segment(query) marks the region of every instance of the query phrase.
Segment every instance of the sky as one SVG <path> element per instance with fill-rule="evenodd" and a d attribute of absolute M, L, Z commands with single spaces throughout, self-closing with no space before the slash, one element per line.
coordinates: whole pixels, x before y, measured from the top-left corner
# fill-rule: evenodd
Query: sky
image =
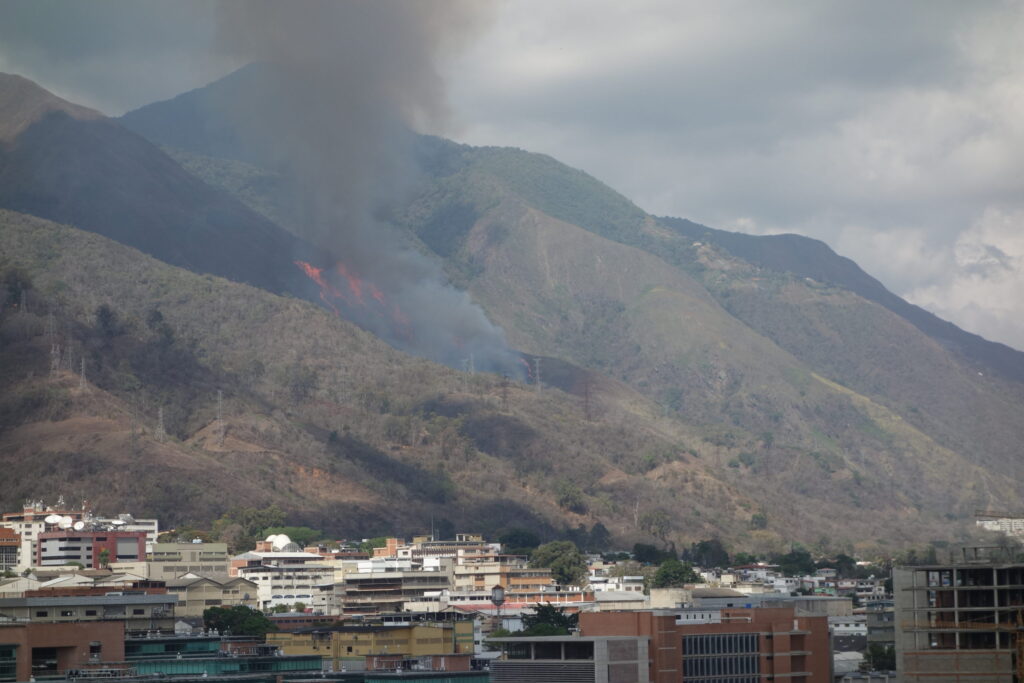
<path fill-rule="evenodd" d="M 467 143 L 513 146 L 546 154 L 587 171 L 653 214 L 684 217 L 714 227 L 757 234 L 793 232 L 824 240 L 898 294 L 969 330 L 1024 350 L 1024 40 L 1024 2 L 735 2 L 564 0 L 513 0 L 489 3 L 487 18 L 451 28 L 457 35 L 435 65 L 449 116 L 431 118 L 431 130 Z M 202 85 L 241 65 L 239 57 L 219 51 L 212 3 L 99 0 L 88 3 L 13 0 L 0 5 L 0 70 L 24 74 L 67 98 L 115 114 Z"/>

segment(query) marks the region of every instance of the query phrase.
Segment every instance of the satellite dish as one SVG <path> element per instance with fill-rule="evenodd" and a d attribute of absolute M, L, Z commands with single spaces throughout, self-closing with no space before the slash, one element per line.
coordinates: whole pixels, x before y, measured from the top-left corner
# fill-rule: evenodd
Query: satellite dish
<path fill-rule="evenodd" d="M 53 514 L 49 514 L 44 519 L 45 524 L 57 524 L 61 521 L 62 517 L 59 515 Z"/>
<path fill-rule="evenodd" d="M 59 528 L 63 529 L 67 529 L 71 528 L 73 524 L 73 519 L 69 516 L 62 516 L 58 524 Z"/>
<path fill-rule="evenodd" d="M 73 524 L 73 529 L 77 531 L 82 531 L 85 527 L 85 523 L 82 521 L 78 521 Z"/>
<path fill-rule="evenodd" d="M 118 519 L 114 520 L 111 520 L 111 524 L 115 526 L 121 526 L 126 524 L 127 523 L 123 520 Z"/>

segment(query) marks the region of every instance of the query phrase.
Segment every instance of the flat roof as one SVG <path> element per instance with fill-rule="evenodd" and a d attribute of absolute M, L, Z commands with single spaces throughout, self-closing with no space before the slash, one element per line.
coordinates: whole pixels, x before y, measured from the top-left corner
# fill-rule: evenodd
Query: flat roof
<path fill-rule="evenodd" d="M 487 638 L 488 642 L 504 643 L 545 642 L 588 642 L 611 641 L 622 641 L 642 639 L 649 640 L 648 636 L 641 635 L 631 636 L 618 636 L 608 635 L 594 636 L 572 635 L 565 635 L 563 636 L 510 636 L 495 638 Z"/>

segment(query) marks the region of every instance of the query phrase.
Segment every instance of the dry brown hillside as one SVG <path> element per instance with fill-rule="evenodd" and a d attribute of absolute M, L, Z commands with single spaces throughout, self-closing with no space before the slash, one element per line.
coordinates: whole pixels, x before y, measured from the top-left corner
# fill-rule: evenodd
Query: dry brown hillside
<path fill-rule="evenodd" d="M 7 507 L 57 492 L 90 499 L 100 511 L 161 515 L 170 523 L 207 522 L 233 506 L 279 503 L 294 523 L 307 523 L 339 534 L 410 533 L 437 524 L 492 533 L 514 526 L 532 527 L 552 536 L 570 530 L 581 538 L 600 521 L 623 544 L 646 540 L 682 543 L 717 534 L 744 547 L 776 548 L 784 539 L 817 542 L 824 537 L 837 548 L 891 545 L 948 535 L 950 523 L 937 507 L 884 483 L 915 478 L 926 493 L 943 477 L 958 477 L 962 488 L 943 504 L 966 506 L 1005 494 L 1003 483 L 930 441 L 883 407 L 811 373 L 800 378 L 812 391 L 841 397 L 849 412 L 893 447 L 832 460 L 829 453 L 770 462 L 776 472 L 755 461 L 765 449 L 705 425 L 665 417 L 663 408 L 617 379 L 594 374 L 586 397 L 505 381 L 494 375 L 468 375 L 402 354 L 316 305 L 172 267 L 96 235 L 12 212 L 0 212 L 0 271 L 5 272 L 0 354 L 0 457 L 16 483 L 0 500 Z M 859 500 L 819 493 L 844 489 Z M 219 390 L 223 423 L 217 421 Z"/>

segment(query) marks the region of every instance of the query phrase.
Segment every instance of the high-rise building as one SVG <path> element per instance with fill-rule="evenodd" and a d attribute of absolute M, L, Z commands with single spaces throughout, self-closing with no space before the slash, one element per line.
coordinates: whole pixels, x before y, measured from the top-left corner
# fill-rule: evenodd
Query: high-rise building
<path fill-rule="evenodd" d="M 1019 624 L 1024 617 L 1024 564 L 1004 563 L 976 554 L 965 554 L 961 562 L 893 569 L 897 669 L 906 683 L 924 682 L 933 683 L 1011 683 L 1024 665 L 1019 653 L 1024 649 L 1024 632 Z"/>

